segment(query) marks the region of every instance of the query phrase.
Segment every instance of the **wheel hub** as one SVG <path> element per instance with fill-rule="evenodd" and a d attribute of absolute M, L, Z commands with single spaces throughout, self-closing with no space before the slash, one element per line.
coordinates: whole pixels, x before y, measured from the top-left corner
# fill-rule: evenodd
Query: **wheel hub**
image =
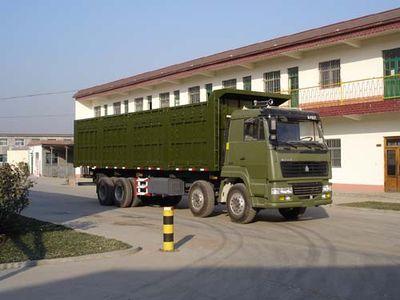
<path fill-rule="evenodd" d="M 245 209 L 245 200 L 242 194 L 238 193 L 234 193 L 231 198 L 229 204 L 231 210 L 235 215 L 239 216 L 243 214 Z"/>
<path fill-rule="evenodd" d="M 204 197 L 203 192 L 199 189 L 198 188 L 193 191 L 191 199 L 192 205 L 194 209 L 199 210 L 203 207 L 204 203 Z"/>

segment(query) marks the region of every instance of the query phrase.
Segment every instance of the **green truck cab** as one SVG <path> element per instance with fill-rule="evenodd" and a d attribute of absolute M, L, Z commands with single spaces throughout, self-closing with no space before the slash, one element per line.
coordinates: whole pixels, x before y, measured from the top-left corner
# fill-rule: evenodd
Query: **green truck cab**
<path fill-rule="evenodd" d="M 161 205 L 176 205 L 187 193 L 189 208 L 194 216 L 205 217 L 211 216 L 217 203 L 226 203 L 228 213 L 232 221 L 240 223 L 251 223 L 260 209 L 277 209 L 286 219 L 294 219 L 304 213 L 307 207 L 332 203 L 330 155 L 323 138 L 323 132 L 320 118 L 316 112 L 278 107 L 290 98 L 286 95 L 227 89 L 213 91 L 206 102 L 105 117 L 101 117 L 75 121 L 75 166 L 86 166 L 97 183 L 97 193 L 100 204 L 105 205 L 114 204 L 121 207 L 137 206 L 151 199 L 157 199 Z"/>

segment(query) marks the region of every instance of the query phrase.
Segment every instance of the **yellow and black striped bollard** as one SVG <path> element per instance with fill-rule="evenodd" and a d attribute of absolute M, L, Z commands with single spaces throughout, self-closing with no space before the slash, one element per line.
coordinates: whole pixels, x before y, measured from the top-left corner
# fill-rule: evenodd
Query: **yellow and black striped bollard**
<path fill-rule="evenodd" d="M 163 251 L 168 252 L 174 251 L 174 224 L 173 226 L 174 220 L 174 214 L 173 207 L 164 207 L 163 214 Z"/>

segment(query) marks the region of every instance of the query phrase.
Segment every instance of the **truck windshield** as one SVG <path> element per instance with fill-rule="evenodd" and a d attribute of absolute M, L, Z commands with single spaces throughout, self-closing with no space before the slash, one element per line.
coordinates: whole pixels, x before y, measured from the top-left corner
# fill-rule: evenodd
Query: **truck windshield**
<path fill-rule="evenodd" d="M 321 126 L 320 121 L 316 120 L 296 120 L 284 118 L 278 118 L 276 124 L 276 140 L 279 145 L 289 145 L 294 147 L 303 146 L 310 148 L 316 146 L 321 148 L 325 148 Z"/>

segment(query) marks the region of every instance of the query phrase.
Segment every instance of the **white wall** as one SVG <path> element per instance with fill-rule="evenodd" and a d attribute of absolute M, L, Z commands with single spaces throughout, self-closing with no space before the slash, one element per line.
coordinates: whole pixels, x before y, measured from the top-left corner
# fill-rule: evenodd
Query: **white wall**
<path fill-rule="evenodd" d="M 325 89 L 322 93 L 319 87 L 319 62 L 341 59 L 341 81 L 349 81 L 383 76 L 383 67 L 382 50 L 400 47 L 400 33 L 392 33 L 384 36 L 366 39 L 361 41 L 358 48 L 344 44 L 337 45 L 313 50 L 301 53 L 301 58 L 279 57 L 257 62 L 251 70 L 239 66 L 224 70 L 220 70 L 211 77 L 207 77 L 203 75 L 195 75 L 191 77 L 168 83 L 168 82 L 153 86 L 151 90 L 145 89 L 139 89 L 128 91 L 123 95 L 119 94 L 91 98 L 76 102 L 76 119 L 90 118 L 94 116 L 93 107 L 102 105 L 102 115 L 104 114 L 103 105 L 108 104 L 108 114 L 113 114 L 112 103 L 121 101 L 123 112 L 123 100 L 129 100 L 129 111 L 134 112 L 134 99 L 140 97 L 144 99 L 143 110 L 148 109 L 146 96 L 152 95 L 153 108 L 160 108 L 159 93 L 170 92 L 170 106 L 174 105 L 173 91 L 180 90 L 180 105 L 189 104 L 188 88 L 200 85 L 201 101 L 206 101 L 206 95 L 205 84 L 212 83 L 214 89 L 222 88 L 222 81 L 233 78 L 237 78 L 237 86 L 240 90 L 243 86 L 242 78 L 246 76 L 252 76 L 252 89 L 256 91 L 264 91 L 264 82 L 263 77 L 265 72 L 281 70 L 281 90 L 288 90 L 288 68 L 299 66 L 299 88 L 317 87 L 319 93 L 314 97 L 329 100 L 336 100 L 341 91 L 333 89 Z M 305 93 L 315 93 L 311 90 Z"/>
<path fill-rule="evenodd" d="M 15 164 L 15 165 L 21 162 L 26 163 L 28 163 L 29 159 L 29 150 L 8 150 L 7 153 L 7 163 L 11 164 Z"/>
<path fill-rule="evenodd" d="M 341 138 L 341 153 L 342 157 L 341 168 L 333 168 L 332 175 L 333 175 L 332 182 L 335 183 L 354 184 L 377 185 L 384 185 L 384 137 L 396 136 L 400 136 L 400 112 L 394 113 L 385 113 L 360 116 L 361 120 L 354 120 L 342 117 L 323 118 L 323 122 L 325 137 L 328 139 Z"/>

